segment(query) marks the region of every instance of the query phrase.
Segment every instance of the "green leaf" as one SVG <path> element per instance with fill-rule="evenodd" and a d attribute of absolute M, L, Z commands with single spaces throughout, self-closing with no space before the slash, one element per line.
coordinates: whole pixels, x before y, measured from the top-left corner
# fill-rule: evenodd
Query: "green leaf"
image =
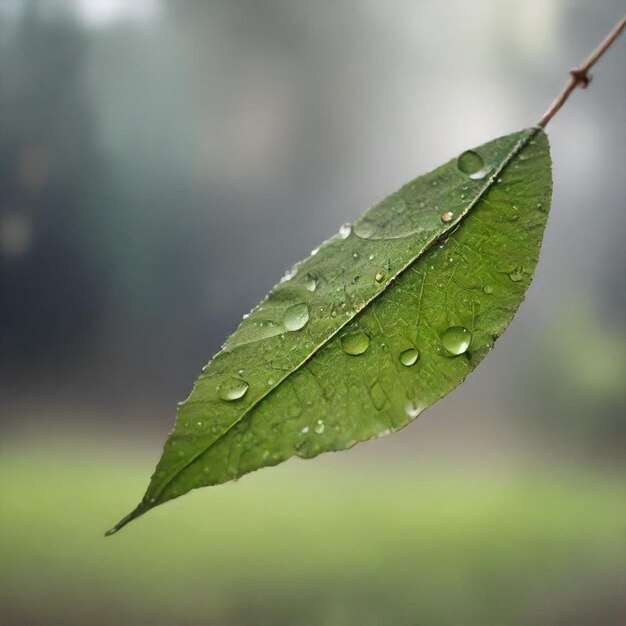
<path fill-rule="evenodd" d="M 265 466 L 276 465 L 295 455 L 308 458 L 326 451 L 343 450 L 368 439 L 400 430 L 427 408 L 455 388 L 491 349 L 522 301 L 536 265 L 551 198 L 550 160 L 547 136 L 534 127 L 487 143 L 412 181 L 376 205 L 296 265 L 244 319 L 220 351 L 203 370 L 188 399 L 179 405 L 177 420 L 142 502 L 109 533 L 154 507 L 198 487 L 220 484 Z"/>

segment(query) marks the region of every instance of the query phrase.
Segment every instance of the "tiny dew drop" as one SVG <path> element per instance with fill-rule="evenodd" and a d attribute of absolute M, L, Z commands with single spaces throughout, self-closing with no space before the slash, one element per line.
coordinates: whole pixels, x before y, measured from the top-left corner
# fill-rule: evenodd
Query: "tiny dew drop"
<path fill-rule="evenodd" d="M 413 365 L 418 361 L 419 357 L 419 353 L 415 348 L 411 348 L 402 352 L 399 357 L 400 363 L 405 366 L 409 367 Z"/>
<path fill-rule="evenodd" d="M 305 285 L 307 290 L 311 292 L 315 291 L 317 287 L 318 279 L 314 274 L 310 273 L 309 272 L 306 276 L 306 280 Z"/>
<path fill-rule="evenodd" d="M 475 174 L 481 170 L 484 166 L 484 162 L 481 156 L 472 150 L 469 150 L 464 152 L 458 157 L 457 164 L 458 169 L 465 174 L 470 175 Z"/>
<path fill-rule="evenodd" d="M 493 286 L 491 285 L 485 285 L 483 288 L 483 292 L 488 295 L 492 294 L 494 290 Z"/>
<path fill-rule="evenodd" d="M 292 269 L 286 271 L 284 275 L 281 278 L 279 282 L 283 283 L 292 279 L 296 272 Z"/>
<path fill-rule="evenodd" d="M 313 428 L 314 432 L 317 434 L 321 434 L 325 431 L 325 426 L 322 420 L 318 419 L 315 424 Z"/>
<path fill-rule="evenodd" d="M 424 407 L 423 407 L 415 401 L 412 401 L 407 404 L 405 408 L 405 412 L 407 416 L 413 419 L 419 416 L 422 411 Z"/>
<path fill-rule="evenodd" d="M 219 385 L 218 394 L 221 399 L 227 401 L 233 401 L 242 398 L 247 393 L 249 386 L 247 382 L 241 379 L 232 377 L 226 379 Z"/>
<path fill-rule="evenodd" d="M 445 211 L 447 212 L 443 212 L 440 216 L 441 221 L 444 223 L 448 223 L 452 221 L 454 217 L 454 214 L 450 211 Z"/>
<path fill-rule="evenodd" d="M 309 320 L 309 310 L 307 305 L 303 303 L 288 307 L 285 312 L 283 319 L 283 323 L 286 329 L 290 331 L 296 331 L 305 327 Z"/>
<path fill-rule="evenodd" d="M 522 280 L 523 278 L 523 272 L 522 268 L 518 266 L 514 270 L 509 273 L 509 278 L 514 282 L 518 282 Z"/>
<path fill-rule="evenodd" d="M 370 342 L 368 335 L 361 330 L 348 332 L 340 338 L 342 348 L 346 354 L 352 355 L 354 356 L 362 354 L 368 349 Z"/>
<path fill-rule="evenodd" d="M 339 230 L 339 234 L 342 239 L 346 239 L 350 234 L 352 230 L 351 225 L 347 223 L 346 223 L 341 226 Z"/>
<path fill-rule="evenodd" d="M 449 354 L 449 355 L 456 356 L 460 355 L 466 352 L 471 342 L 472 336 L 471 332 L 462 326 L 450 326 L 443 334 L 441 338 L 442 345 Z"/>
<path fill-rule="evenodd" d="M 387 272 L 385 270 L 381 269 L 375 274 L 375 281 L 378 283 L 382 282 L 386 277 L 387 276 Z"/>

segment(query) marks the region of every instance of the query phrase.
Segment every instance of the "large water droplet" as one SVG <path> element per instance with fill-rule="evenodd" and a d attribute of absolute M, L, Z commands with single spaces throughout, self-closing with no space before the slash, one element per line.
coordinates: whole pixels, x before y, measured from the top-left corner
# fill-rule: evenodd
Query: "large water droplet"
<path fill-rule="evenodd" d="M 226 379 L 219 385 L 218 394 L 222 400 L 229 401 L 240 399 L 247 393 L 249 386 L 247 382 L 239 378 L 231 377 Z"/>
<path fill-rule="evenodd" d="M 399 357 L 401 364 L 408 367 L 414 365 L 418 361 L 419 357 L 419 353 L 415 348 L 411 348 L 402 352 Z"/>
<path fill-rule="evenodd" d="M 313 428 L 314 432 L 317 434 L 321 434 L 325 431 L 325 426 L 322 420 L 318 419 L 315 424 Z"/>
<path fill-rule="evenodd" d="M 472 150 L 469 150 L 464 152 L 458 157 L 457 164 L 458 169 L 465 174 L 470 175 L 475 174 L 481 170 L 484 166 L 484 162 L 481 156 Z"/>
<path fill-rule="evenodd" d="M 370 340 L 367 334 L 361 330 L 355 330 L 357 331 L 352 331 L 345 334 L 340 339 L 342 347 L 345 353 L 351 355 L 359 355 L 364 353 L 369 347 Z"/>
<path fill-rule="evenodd" d="M 312 273 L 308 273 L 306 277 L 306 280 L 305 285 L 307 290 L 311 292 L 313 292 L 316 290 L 318 282 L 318 278 L 313 274 Z"/>
<path fill-rule="evenodd" d="M 451 326 L 443 334 L 441 338 L 442 345 L 449 354 L 455 356 L 460 355 L 466 352 L 471 342 L 472 336 L 471 332 L 462 326 Z"/>
<path fill-rule="evenodd" d="M 307 305 L 303 303 L 297 304 L 290 307 L 284 312 L 283 323 L 286 329 L 290 331 L 296 331 L 302 329 L 306 325 L 309 320 L 309 310 Z"/>

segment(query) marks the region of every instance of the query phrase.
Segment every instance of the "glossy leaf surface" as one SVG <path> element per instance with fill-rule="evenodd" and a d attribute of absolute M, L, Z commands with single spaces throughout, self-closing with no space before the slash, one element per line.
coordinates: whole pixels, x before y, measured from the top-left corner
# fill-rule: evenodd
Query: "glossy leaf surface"
<path fill-rule="evenodd" d="M 179 405 L 177 420 L 142 502 L 110 532 L 154 507 L 198 487 L 222 483 L 265 466 L 275 465 L 293 456 L 312 457 L 322 452 L 346 449 L 359 442 L 401 429 L 432 404 L 456 387 L 492 348 L 522 302 L 537 261 L 551 197 L 550 158 L 546 134 L 537 129 L 528 129 L 493 141 L 463 154 L 437 169 L 405 185 L 325 243 L 294 268 L 243 321 L 200 375 L 189 398 Z"/>

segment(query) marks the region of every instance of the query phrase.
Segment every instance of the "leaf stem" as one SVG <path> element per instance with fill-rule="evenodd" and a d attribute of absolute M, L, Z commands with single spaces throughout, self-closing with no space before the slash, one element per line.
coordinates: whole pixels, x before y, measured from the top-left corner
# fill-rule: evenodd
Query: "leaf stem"
<path fill-rule="evenodd" d="M 618 37 L 626 27 L 626 16 L 624 16 L 615 26 L 589 57 L 579 67 L 570 70 L 570 79 L 562 91 L 555 99 L 544 114 L 536 124 L 543 129 L 568 99 L 570 95 L 579 85 L 583 88 L 586 88 L 590 82 L 592 77 L 588 73 L 589 71 Z"/>

